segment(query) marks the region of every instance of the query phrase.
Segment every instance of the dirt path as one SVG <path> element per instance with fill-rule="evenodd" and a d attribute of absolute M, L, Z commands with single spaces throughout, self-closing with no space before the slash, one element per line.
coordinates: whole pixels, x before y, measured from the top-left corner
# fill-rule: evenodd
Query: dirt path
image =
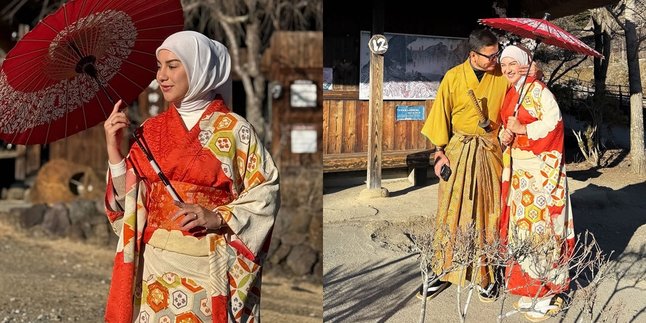
<path fill-rule="evenodd" d="M 422 187 L 413 187 L 406 179 L 385 181 L 381 184 L 392 193 L 389 198 L 367 199 L 358 198 L 365 185 L 328 185 L 324 197 L 324 281 L 326 295 L 335 295 L 324 300 L 325 318 L 330 321 L 373 322 L 416 322 L 420 315 L 421 302 L 415 296 L 420 280 L 419 261 L 405 232 L 413 232 L 430 227 L 427 223 L 437 206 L 437 179 Z M 568 309 L 559 316 L 544 322 L 646 322 L 646 305 L 642 300 L 646 299 L 646 187 L 646 176 L 638 176 L 632 173 L 629 160 L 622 151 L 604 154 L 604 168 L 597 168 L 581 163 L 571 163 L 567 165 L 568 182 L 573 210 L 575 230 L 577 234 L 587 232 L 593 233 L 604 255 L 609 256 L 609 265 L 603 273 L 594 277 L 601 280 L 597 288 L 581 279 L 582 286 L 572 286 L 575 298 Z M 426 304 L 426 322 L 458 322 L 457 301 L 459 295 L 456 287 L 452 286 Z M 506 300 L 483 304 L 476 298 L 469 303 L 467 322 L 495 322 L 501 310 L 511 311 L 514 297 L 510 296 Z M 522 315 L 514 314 L 504 322 L 527 322 Z M 466 304 L 466 297 L 462 294 L 462 305 Z"/>
<path fill-rule="evenodd" d="M 66 240 L 52 240 L 30 236 L 23 232 L 17 232 L 10 226 L 0 221 L 0 269 L 0 322 L 68 321 L 87 322 L 103 322 L 104 307 L 110 279 L 113 260 L 113 250 Z M 301 280 L 290 279 L 269 274 L 263 277 L 263 290 L 261 307 L 263 322 L 320 322 L 322 318 L 322 286 Z"/>

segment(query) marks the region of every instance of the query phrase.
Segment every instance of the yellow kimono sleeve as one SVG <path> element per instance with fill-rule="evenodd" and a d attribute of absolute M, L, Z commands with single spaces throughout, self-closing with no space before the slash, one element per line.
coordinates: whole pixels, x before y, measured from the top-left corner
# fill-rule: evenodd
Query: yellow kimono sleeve
<path fill-rule="evenodd" d="M 446 146 L 449 142 L 451 130 L 451 112 L 453 104 L 451 94 L 449 89 L 451 81 L 451 75 L 447 73 L 440 84 L 437 95 L 423 127 L 421 133 L 429 139 L 435 146 Z"/>

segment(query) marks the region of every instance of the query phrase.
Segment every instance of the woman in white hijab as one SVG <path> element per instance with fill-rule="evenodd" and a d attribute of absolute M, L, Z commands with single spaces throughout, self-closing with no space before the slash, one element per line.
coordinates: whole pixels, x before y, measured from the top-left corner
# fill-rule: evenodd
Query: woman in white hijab
<path fill-rule="evenodd" d="M 158 63 L 157 80 L 166 101 L 170 103 L 168 110 L 145 121 L 136 133 L 142 145 L 147 148 L 184 203 L 175 201 L 138 144 L 134 144 L 125 158 L 120 149 L 124 131 L 130 123 L 120 100 L 104 124 L 109 161 L 108 184 L 106 192 L 106 212 L 115 232 L 120 237 L 115 258 L 112 281 L 105 315 L 108 322 L 199 320 L 203 322 L 259 321 L 260 279 L 261 268 L 270 240 L 275 217 L 279 207 L 278 171 L 271 157 L 247 121 L 229 110 L 231 97 L 230 58 L 225 46 L 197 32 L 183 31 L 170 35 L 156 51 Z"/>
<path fill-rule="evenodd" d="M 572 215 L 566 179 L 564 155 L 564 125 L 558 105 L 552 93 L 543 83 L 531 77 L 526 77 L 517 71 L 519 66 L 529 64 L 530 56 L 525 48 L 513 45 L 505 48 L 500 56 L 501 70 L 513 86 L 507 92 L 501 112 L 504 127 L 501 133 L 502 144 L 508 147 L 503 154 L 503 180 L 502 185 L 503 211 L 501 217 L 501 237 L 513 254 L 519 254 L 517 248 L 524 248 L 523 256 L 508 264 L 505 275 L 506 285 L 511 294 L 522 296 L 513 306 L 525 313 L 525 318 L 533 322 L 539 322 L 557 314 L 563 305 L 564 299 L 561 295 L 569 287 L 568 263 L 574 244 L 574 235 Z M 516 114 L 515 109 L 517 101 L 521 103 Z"/>

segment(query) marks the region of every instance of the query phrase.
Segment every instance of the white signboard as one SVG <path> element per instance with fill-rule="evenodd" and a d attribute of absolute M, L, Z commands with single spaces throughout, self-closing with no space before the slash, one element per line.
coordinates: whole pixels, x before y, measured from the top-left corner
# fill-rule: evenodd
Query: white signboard
<path fill-rule="evenodd" d="M 291 129 L 291 153 L 317 153 L 317 133 L 316 129 L 312 126 L 305 125 L 299 126 L 298 125 Z"/>
<path fill-rule="evenodd" d="M 316 84 L 309 80 L 296 80 L 290 87 L 290 101 L 291 107 L 316 107 L 317 103 L 317 89 Z"/>

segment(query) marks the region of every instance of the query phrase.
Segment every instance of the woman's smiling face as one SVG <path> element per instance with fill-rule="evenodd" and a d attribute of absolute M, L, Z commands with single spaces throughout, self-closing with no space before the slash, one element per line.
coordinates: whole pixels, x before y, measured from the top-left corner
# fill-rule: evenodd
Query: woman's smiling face
<path fill-rule="evenodd" d="M 501 71 L 509 81 L 511 84 L 515 84 L 523 76 L 519 72 L 520 65 L 518 61 L 511 57 L 502 57 L 500 63 Z"/>
<path fill-rule="evenodd" d="M 169 102 L 180 102 L 187 94 L 189 87 L 189 83 L 187 73 L 183 65 L 177 56 L 172 52 L 163 48 L 158 54 L 158 60 L 157 64 L 158 68 L 156 78 L 161 88 L 165 100 Z"/>

